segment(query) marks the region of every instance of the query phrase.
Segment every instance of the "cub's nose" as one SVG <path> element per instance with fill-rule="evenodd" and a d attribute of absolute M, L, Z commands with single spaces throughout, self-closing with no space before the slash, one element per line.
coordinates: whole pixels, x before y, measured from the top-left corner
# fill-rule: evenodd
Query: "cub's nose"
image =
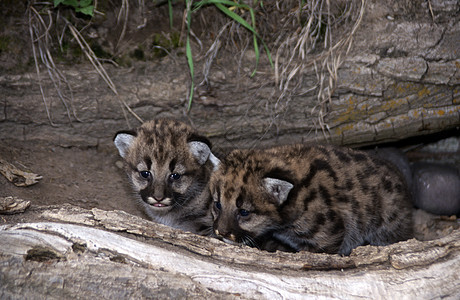
<path fill-rule="evenodd" d="M 158 202 L 160 202 L 164 200 L 165 198 L 165 193 L 162 191 L 155 190 L 152 196 L 152 198 Z"/>
<path fill-rule="evenodd" d="M 164 197 L 163 196 L 157 197 L 159 196 L 154 196 L 152 197 L 155 201 L 160 202 L 164 200 Z"/>

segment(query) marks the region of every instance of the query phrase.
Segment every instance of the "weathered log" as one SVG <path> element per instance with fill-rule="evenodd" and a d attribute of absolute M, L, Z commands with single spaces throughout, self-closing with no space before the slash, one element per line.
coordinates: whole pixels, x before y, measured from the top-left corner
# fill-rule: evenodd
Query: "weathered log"
<path fill-rule="evenodd" d="M 340 57 L 336 88 L 330 101 L 324 104 L 322 124 L 318 120 L 318 90 L 280 100 L 272 69 L 261 62 L 258 76 L 249 79 L 250 70 L 243 65 L 240 70 L 227 55 L 221 70 L 211 69 L 209 89 L 197 90 L 192 109 L 186 118 L 213 140 L 214 144 L 224 147 L 244 147 L 262 144 L 268 145 L 296 141 L 327 140 L 336 144 L 359 145 L 380 143 L 454 128 L 460 125 L 460 54 L 459 50 L 460 20 L 457 1 L 382 1 L 365 1 L 365 10 L 362 21 L 354 35 L 352 47 L 349 53 Z M 119 96 L 115 96 L 91 66 L 60 67 L 73 91 L 74 102 L 67 100 L 68 112 L 45 74 L 41 80 L 46 98 L 43 102 L 36 73 L 0 76 L 0 139 L 42 140 L 65 146 L 95 146 L 110 143 L 113 133 L 121 129 L 138 125 L 138 121 L 129 115 L 130 125 L 126 124 L 119 99 L 123 100 L 144 120 L 160 117 L 184 118 L 190 81 L 186 61 L 166 57 L 161 62 L 139 63 L 130 69 L 105 67 L 117 87 Z M 313 67 L 302 70 L 303 84 L 300 90 L 307 90 L 316 84 L 316 71 Z M 253 56 L 244 60 L 247 66 L 253 66 Z M 50 118 L 57 127 L 53 127 L 48 119 L 44 101 L 50 114 Z M 202 61 L 195 60 L 196 69 L 201 70 Z M 73 109 L 81 122 L 75 122 L 72 114 Z"/>
<path fill-rule="evenodd" d="M 414 239 L 385 247 L 368 246 L 356 248 L 349 257 L 304 252 L 298 253 L 269 253 L 252 248 L 229 245 L 212 238 L 204 237 L 176 230 L 118 211 L 87 210 L 67 205 L 62 207 L 45 207 L 29 210 L 27 218 L 30 222 L 4 225 L 0 227 L 0 297 L 5 298 L 61 298 L 67 296 L 86 298 L 92 297 L 109 298 L 151 297 L 155 298 L 200 297 L 234 298 L 297 299 L 315 297 L 350 299 L 366 297 L 431 299 L 440 297 L 454 299 L 460 297 L 460 283 L 458 279 L 460 268 L 460 230 L 455 230 L 445 237 L 430 241 L 421 242 Z"/>

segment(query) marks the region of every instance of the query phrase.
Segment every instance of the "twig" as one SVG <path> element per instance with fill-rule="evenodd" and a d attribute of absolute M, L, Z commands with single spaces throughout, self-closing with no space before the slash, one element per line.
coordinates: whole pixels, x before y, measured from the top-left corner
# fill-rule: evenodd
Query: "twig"
<path fill-rule="evenodd" d="M 428 0 L 428 3 L 429 9 L 433 22 L 435 21 L 435 18 L 431 2 L 431 0 Z"/>
<path fill-rule="evenodd" d="M 90 47 L 86 42 L 79 32 L 74 26 L 65 19 L 64 20 L 68 23 L 68 27 L 75 39 L 90 62 L 94 67 L 97 72 L 102 78 L 106 83 L 115 95 L 117 95 L 117 98 L 123 105 L 139 122 L 143 123 L 143 121 L 128 105 L 124 100 L 120 98 L 117 90 L 115 85 L 112 81 L 110 77 L 105 70 Z"/>
<path fill-rule="evenodd" d="M 120 21 L 121 17 L 124 11 L 124 18 L 122 30 L 116 44 L 116 49 L 118 49 L 120 42 L 121 42 L 125 35 L 128 21 L 129 11 L 129 4 L 128 0 L 122 0 L 122 5 L 120 9 L 119 13 L 117 17 L 117 25 Z"/>
<path fill-rule="evenodd" d="M 34 57 L 35 67 L 39 84 L 39 86 L 42 98 L 45 108 L 46 113 L 51 126 L 57 126 L 52 120 L 50 114 L 48 106 L 46 101 L 46 97 L 43 89 L 43 85 L 41 80 L 40 69 L 38 64 L 37 53 L 35 46 L 34 29 L 33 31 L 34 26 L 32 24 L 32 20 L 33 18 L 32 13 L 33 13 L 38 16 L 38 12 L 31 6 L 29 6 L 29 31 L 31 40 L 33 56 Z M 37 41 L 40 37 L 37 36 Z"/>
<path fill-rule="evenodd" d="M 227 22 L 220 30 L 211 46 L 209 48 L 205 55 L 206 60 L 203 66 L 203 73 L 204 77 L 202 81 L 199 85 L 201 85 L 208 82 L 209 71 L 210 71 L 213 62 L 216 57 L 218 52 L 221 47 L 222 43 L 221 38 L 224 32 L 225 32 L 232 22 Z"/>

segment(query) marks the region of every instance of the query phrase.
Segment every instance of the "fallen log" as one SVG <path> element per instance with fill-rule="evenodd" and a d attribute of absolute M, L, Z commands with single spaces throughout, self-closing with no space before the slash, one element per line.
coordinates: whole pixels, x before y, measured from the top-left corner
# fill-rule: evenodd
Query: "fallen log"
<path fill-rule="evenodd" d="M 233 246 L 212 238 L 204 237 L 177 230 L 119 211 L 88 210 L 68 205 L 58 207 L 44 207 L 31 209 L 24 214 L 28 223 L 13 223 L 0 226 L 0 297 L 13 299 L 35 297 L 61 298 L 66 296 L 109 298 L 153 297 L 158 298 L 201 298 L 205 297 L 230 298 L 299 299 L 307 297 L 344 298 L 351 299 L 364 297 L 429 299 L 441 297 L 455 299 L 460 296 L 460 283 L 458 279 L 460 268 L 460 229 L 454 230 L 446 236 L 435 240 L 421 242 L 415 239 L 383 247 L 366 246 L 356 248 L 349 257 L 304 252 L 298 253 L 270 253 L 247 247 Z"/>
<path fill-rule="evenodd" d="M 315 55 L 306 55 L 304 61 L 310 64 L 300 68 L 292 80 L 297 82 L 286 97 L 280 97 L 280 86 L 276 84 L 275 73 L 263 55 L 257 76 L 249 77 L 255 60 L 249 51 L 243 60 L 238 54 L 222 51 L 218 68 L 210 70 L 207 86 L 197 86 L 191 112 L 186 111 L 190 82 L 187 61 L 168 56 L 160 61 L 140 62 L 129 68 L 117 68 L 106 65 L 106 69 L 118 91 L 116 96 L 91 65 L 60 66 L 73 95 L 73 102 L 69 103 L 75 115 L 75 121 L 70 115 L 70 108 L 62 103 L 59 93 L 53 93 L 54 85 L 44 72 L 40 78 L 34 73 L 0 75 L 0 108 L 0 139 L 41 140 L 55 145 L 96 147 L 111 143 L 114 132 L 139 125 L 139 121 L 122 109 L 122 100 L 144 120 L 161 117 L 172 117 L 188 121 L 210 138 L 214 144 L 225 148 L 246 147 L 318 140 L 353 146 L 376 144 L 453 129 L 460 125 L 460 54 L 458 50 L 460 31 L 460 16 L 456 1 L 406 1 L 354 1 L 354 5 L 363 6 L 362 20 L 353 35 L 351 47 L 348 52 L 339 53 L 329 61 L 321 74 L 316 69 L 325 62 L 318 60 L 314 66 Z M 323 77 L 335 84 L 323 86 L 318 78 Z M 202 70 L 204 61 L 196 59 L 196 70 Z M 287 61 L 296 53 L 288 53 L 279 61 Z M 329 94 L 330 98 L 319 101 L 318 94 Z M 202 74 L 197 74 L 196 83 L 200 82 Z M 42 91 L 47 91 L 46 98 L 42 99 Z"/>

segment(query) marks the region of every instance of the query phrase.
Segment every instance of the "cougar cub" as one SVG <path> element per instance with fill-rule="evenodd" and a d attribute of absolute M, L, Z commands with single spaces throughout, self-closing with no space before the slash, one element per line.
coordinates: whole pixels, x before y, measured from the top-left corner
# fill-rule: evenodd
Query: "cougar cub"
<path fill-rule="evenodd" d="M 301 250 L 349 255 L 352 249 L 361 245 L 385 245 L 408 239 L 412 236 L 412 220 L 410 199 L 403 178 L 394 167 L 377 158 L 362 152 L 330 146 L 316 146 L 292 145 L 263 150 L 233 150 L 221 163 L 217 171 L 213 173 L 210 184 L 210 189 L 214 200 L 213 213 L 215 234 L 227 242 L 247 245 L 270 251 L 281 250 L 297 252 Z"/>
<path fill-rule="evenodd" d="M 212 234 L 212 218 L 210 210 L 212 199 L 209 192 L 208 183 L 213 170 L 220 162 L 211 152 L 211 144 L 206 138 L 199 135 L 188 125 L 174 120 L 161 119 L 147 122 L 135 130 L 118 132 L 114 138 L 114 142 L 121 156 L 125 160 L 127 173 L 134 189 L 147 215 L 154 221 L 180 229 L 204 235 Z"/>

